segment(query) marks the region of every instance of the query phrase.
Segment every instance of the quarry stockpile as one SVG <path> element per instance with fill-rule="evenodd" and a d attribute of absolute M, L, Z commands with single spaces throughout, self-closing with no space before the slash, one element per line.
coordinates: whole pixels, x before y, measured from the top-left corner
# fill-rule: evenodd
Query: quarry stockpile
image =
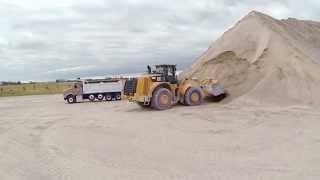
<path fill-rule="evenodd" d="M 278 20 L 259 12 L 253 11 L 247 15 L 212 44 L 205 53 L 201 55 L 191 67 L 183 73 L 183 76 L 195 78 L 214 78 L 219 80 L 224 84 L 230 95 L 226 100 L 229 101 L 265 103 L 284 105 L 302 104 L 315 105 L 320 105 L 320 22 L 299 20 L 291 18 L 283 20 Z"/>

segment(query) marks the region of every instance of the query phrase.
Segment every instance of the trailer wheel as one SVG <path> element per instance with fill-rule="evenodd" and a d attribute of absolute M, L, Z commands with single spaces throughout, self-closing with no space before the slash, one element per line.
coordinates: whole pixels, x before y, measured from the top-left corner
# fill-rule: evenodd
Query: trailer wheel
<path fill-rule="evenodd" d="M 112 99 L 112 95 L 111 94 L 107 94 L 106 97 L 106 101 L 111 101 Z"/>
<path fill-rule="evenodd" d="M 121 94 L 117 93 L 119 94 L 116 94 L 116 100 L 121 100 Z"/>
<path fill-rule="evenodd" d="M 98 94 L 97 99 L 101 101 L 103 100 L 104 96 L 103 94 Z"/>
<path fill-rule="evenodd" d="M 200 89 L 199 88 L 191 87 L 186 91 L 185 98 L 185 102 L 184 100 L 185 105 L 191 106 L 195 106 L 199 105 L 203 103 L 203 99 L 204 99 L 203 95 Z"/>
<path fill-rule="evenodd" d="M 67 99 L 66 99 L 69 104 L 72 104 L 76 102 L 76 100 L 75 96 L 71 95 L 67 96 Z"/>
<path fill-rule="evenodd" d="M 159 88 L 154 91 L 153 96 L 151 102 L 151 107 L 158 110 L 164 110 L 168 109 L 172 107 L 172 94 L 168 89 L 164 88 Z"/>
<path fill-rule="evenodd" d="M 95 99 L 95 95 L 94 94 L 90 94 L 88 98 L 90 101 L 94 101 Z"/>

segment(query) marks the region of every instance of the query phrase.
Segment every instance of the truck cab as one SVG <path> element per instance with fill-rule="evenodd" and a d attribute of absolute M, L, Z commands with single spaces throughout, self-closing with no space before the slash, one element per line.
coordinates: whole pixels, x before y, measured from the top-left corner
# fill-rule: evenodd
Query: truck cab
<path fill-rule="evenodd" d="M 72 103 L 78 102 L 76 98 L 82 95 L 83 90 L 83 86 L 81 82 L 77 82 L 75 83 L 74 83 L 72 87 L 68 89 L 65 90 L 63 94 L 64 98 L 67 102 L 71 104 Z"/>

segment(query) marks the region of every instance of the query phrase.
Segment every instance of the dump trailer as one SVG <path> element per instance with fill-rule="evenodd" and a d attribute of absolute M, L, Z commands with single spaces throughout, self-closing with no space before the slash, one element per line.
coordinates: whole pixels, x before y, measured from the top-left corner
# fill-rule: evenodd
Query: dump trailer
<path fill-rule="evenodd" d="M 84 100 L 96 101 L 96 100 L 100 101 L 104 100 L 108 101 L 117 100 L 121 100 L 122 96 L 123 88 L 123 80 L 117 79 L 85 79 L 87 80 L 82 80 L 78 82 L 74 83 L 72 88 L 68 89 L 64 92 L 64 100 L 68 102 L 70 104 L 78 102 L 82 102 Z"/>
<path fill-rule="evenodd" d="M 225 93 L 224 87 L 216 80 L 208 78 L 209 79 L 189 79 L 185 78 L 178 80 L 178 76 L 176 74 L 176 65 L 156 65 L 153 71 L 149 65 L 148 68 L 148 73 L 144 74 L 139 77 L 130 79 L 125 82 L 124 91 L 124 95 L 127 96 L 128 100 L 132 102 L 135 102 L 142 107 L 150 107 L 159 110 L 163 110 L 171 108 L 174 104 L 179 103 L 189 106 L 194 106 L 199 105 L 203 103 L 205 97 L 224 97 Z"/>

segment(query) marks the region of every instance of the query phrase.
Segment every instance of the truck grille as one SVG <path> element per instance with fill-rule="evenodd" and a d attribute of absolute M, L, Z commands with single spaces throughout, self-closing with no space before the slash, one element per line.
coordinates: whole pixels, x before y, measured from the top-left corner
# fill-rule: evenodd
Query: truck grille
<path fill-rule="evenodd" d="M 129 96 L 134 96 L 134 94 L 136 91 L 137 82 L 137 78 L 133 78 L 133 79 L 126 80 L 124 88 L 124 95 Z"/>

